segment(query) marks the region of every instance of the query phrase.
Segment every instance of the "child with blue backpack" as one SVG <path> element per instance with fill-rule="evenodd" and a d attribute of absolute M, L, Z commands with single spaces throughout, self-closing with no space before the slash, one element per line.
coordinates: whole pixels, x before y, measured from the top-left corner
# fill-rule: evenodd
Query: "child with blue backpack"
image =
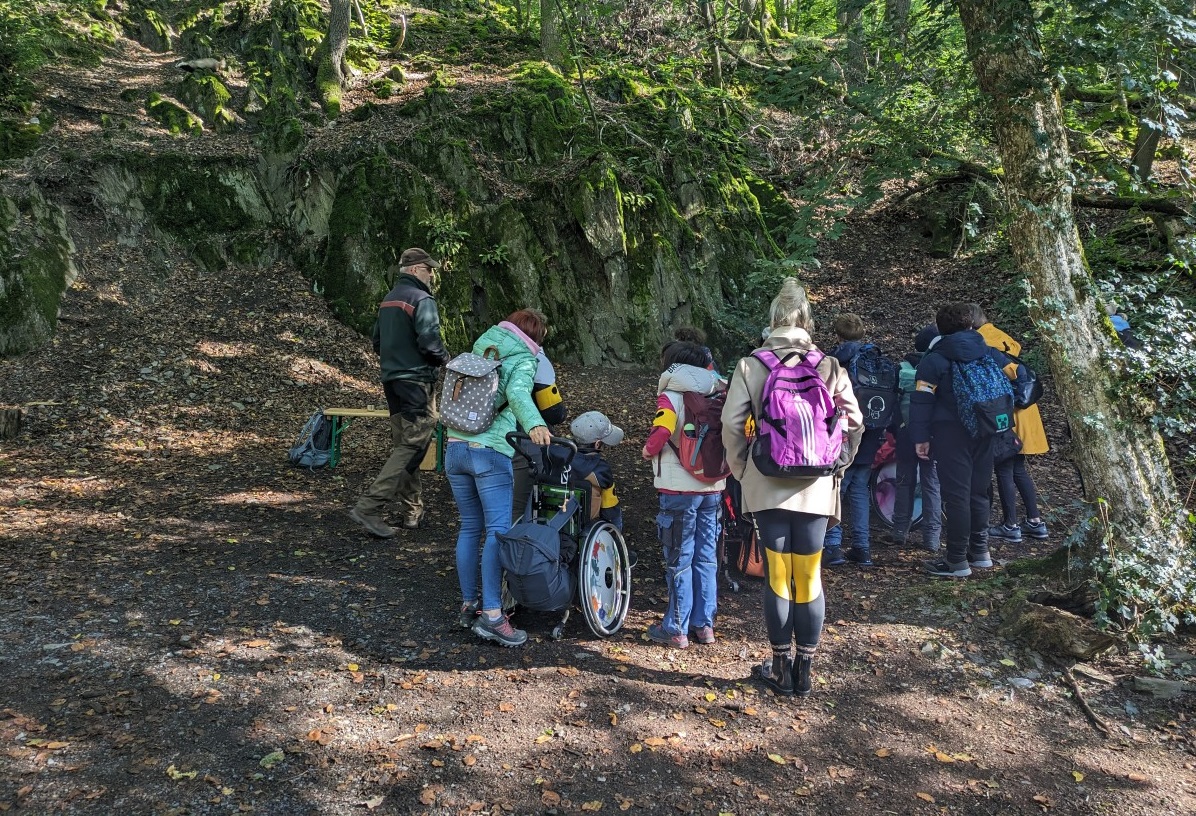
<path fill-rule="evenodd" d="M 869 488 L 873 460 L 884 440 L 885 432 L 895 414 L 897 376 L 894 365 L 883 359 L 874 345 L 865 341 L 865 325 L 857 314 L 845 313 L 835 319 L 831 327 L 841 342 L 830 352 L 852 379 L 852 371 L 865 355 L 889 370 L 886 377 L 892 381 L 892 394 L 865 392 L 853 378 L 853 394 L 864 416 L 864 431 L 852 465 L 844 472 L 841 485 L 844 509 L 843 518 L 851 527 L 851 547 L 845 553 L 842 547 L 843 536 L 842 523 L 827 530 L 823 560 L 824 566 L 837 566 L 849 561 L 866 568 L 873 565 L 870 544 L 870 520 L 871 506 Z"/>
<path fill-rule="evenodd" d="M 926 570 L 933 576 L 967 578 L 973 569 L 993 567 L 988 544 L 989 486 L 993 469 L 994 445 L 1001 429 L 1012 430 L 1013 392 L 1003 369 L 1006 363 L 1003 353 L 987 345 L 983 336 L 973 328 L 973 305 L 956 301 L 939 308 L 935 321 L 941 338 L 916 367 L 916 380 L 910 403 L 910 433 L 918 458 L 928 461 L 933 458 L 939 474 L 946 520 L 946 547 L 943 557 L 926 562 Z"/>

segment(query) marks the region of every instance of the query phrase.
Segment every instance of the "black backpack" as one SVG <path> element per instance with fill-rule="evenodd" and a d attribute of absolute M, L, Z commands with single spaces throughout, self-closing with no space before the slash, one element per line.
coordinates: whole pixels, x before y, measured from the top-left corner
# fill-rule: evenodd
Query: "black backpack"
<path fill-rule="evenodd" d="M 548 521 L 535 520 L 517 523 L 505 533 L 498 534 L 499 561 L 506 574 L 507 586 L 516 603 L 533 611 L 552 612 L 567 609 L 572 602 L 576 589 L 576 578 L 573 563 L 577 554 L 577 543 L 561 531 L 578 508 L 577 501 L 570 500 L 568 506 Z"/>
<path fill-rule="evenodd" d="M 1031 367 L 1018 357 L 1005 351 L 1006 357 L 1017 365 L 1016 377 L 1012 382 L 1014 405 L 1015 409 L 1024 409 L 1036 404 L 1043 395 L 1044 387 L 1036 372 Z"/>
<path fill-rule="evenodd" d="M 872 344 L 863 344 L 857 350 L 846 366 L 857 402 L 863 414 L 865 429 L 888 428 L 899 406 L 899 366 L 884 356 L 878 347 Z"/>

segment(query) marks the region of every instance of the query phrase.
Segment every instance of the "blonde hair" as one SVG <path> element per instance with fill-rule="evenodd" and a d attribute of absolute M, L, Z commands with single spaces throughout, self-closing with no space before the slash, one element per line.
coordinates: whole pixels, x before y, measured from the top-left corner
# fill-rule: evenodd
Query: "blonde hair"
<path fill-rule="evenodd" d="M 810 305 L 805 290 L 796 278 L 790 277 L 784 280 L 779 292 L 771 303 L 769 315 L 770 321 L 770 329 L 774 330 L 785 327 L 798 327 L 812 333 L 814 328 Z"/>

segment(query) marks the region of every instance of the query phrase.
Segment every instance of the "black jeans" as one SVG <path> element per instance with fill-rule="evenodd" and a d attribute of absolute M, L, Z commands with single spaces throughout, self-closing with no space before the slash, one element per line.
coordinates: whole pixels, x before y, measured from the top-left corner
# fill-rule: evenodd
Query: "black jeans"
<path fill-rule="evenodd" d="M 990 507 L 989 492 L 993 470 L 992 438 L 972 439 L 963 425 L 958 422 L 946 421 L 932 425 L 931 454 L 935 461 L 940 482 L 944 512 L 946 516 L 946 562 L 955 566 L 967 563 L 969 551 L 976 555 L 987 552 L 987 535 Z"/>
<path fill-rule="evenodd" d="M 1004 525 L 1012 526 L 1018 523 L 1016 501 L 1019 493 L 1025 506 L 1026 520 L 1039 518 L 1036 489 L 1033 481 L 1025 468 L 1025 454 L 1018 454 L 995 464 L 995 469 Z"/>

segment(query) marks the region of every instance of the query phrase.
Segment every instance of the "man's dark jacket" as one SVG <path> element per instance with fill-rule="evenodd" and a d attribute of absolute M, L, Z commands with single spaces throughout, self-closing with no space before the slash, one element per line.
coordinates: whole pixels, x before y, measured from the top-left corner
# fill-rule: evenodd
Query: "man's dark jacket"
<path fill-rule="evenodd" d="M 430 383 L 435 381 L 438 369 L 451 359 L 441 339 L 438 310 L 435 300 L 424 283 L 415 277 L 405 273 L 399 275 L 395 285 L 380 305 L 373 333 L 373 345 L 380 358 L 381 382 L 398 380 Z"/>
<path fill-rule="evenodd" d="M 1004 367 L 1008 361 L 1001 352 L 988 346 L 980 333 L 974 330 L 967 330 L 943 336 L 934 347 L 923 356 L 916 369 L 916 384 L 910 400 L 910 435 L 914 444 L 930 442 L 933 424 L 949 422 L 960 424 L 953 386 L 952 363 L 973 361 L 987 354 L 995 360 L 999 367 Z"/>

